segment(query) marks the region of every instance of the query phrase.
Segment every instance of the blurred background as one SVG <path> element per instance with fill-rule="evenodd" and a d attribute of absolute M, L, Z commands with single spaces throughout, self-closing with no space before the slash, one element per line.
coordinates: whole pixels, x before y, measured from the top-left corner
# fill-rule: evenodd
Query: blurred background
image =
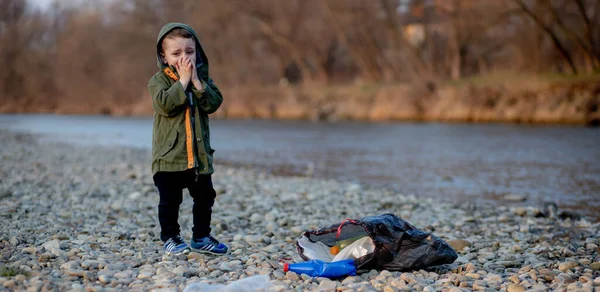
<path fill-rule="evenodd" d="M 152 115 L 146 87 L 148 79 L 156 71 L 154 46 L 159 28 L 168 21 L 186 22 L 196 29 L 211 63 L 211 75 L 228 97 L 218 117 L 331 120 L 396 120 L 505 121 L 527 123 L 567 123 L 596 126 L 599 122 L 600 4 L 594 0 L 335 0 L 231 0 L 218 2 L 205 0 L 88 0 L 70 1 L 48 0 L 0 0 L 0 99 L 0 112 L 35 112 L 126 115 Z"/>
<path fill-rule="evenodd" d="M 546 201 L 600 220 L 600 134 L 597 127 L 600 123 L 600 0 L 121 0 L 71 1 L 45 0 L 0 0 L 0 114 L 0 128 L 38 133 L 77 143 L 132 146 L 150 149 L 152 105 L 146 86 L 150 77 L 157 71 L 155 45 L 158 30 L 168 21 L 188 22 L 198 33 L 211 65 L 211 75 L 226 97 L 211 121 L 213 146 L 218 164 L 257 168 L 276 173 L 340 179 L 393 188 L 403 193 L 451 200 L 458 203 L 486 201 L 542 206 Z"/>

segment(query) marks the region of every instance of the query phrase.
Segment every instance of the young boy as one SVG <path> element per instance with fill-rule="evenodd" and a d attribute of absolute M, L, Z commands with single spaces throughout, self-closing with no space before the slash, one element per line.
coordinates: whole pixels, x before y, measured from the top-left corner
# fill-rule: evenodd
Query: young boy
<path fill-rule="evenodd" d="M 185 24 L 177 23 L 167 23 L 160 31 L 157 41 L 158 72 L 149 80 L 148 88 L 152 98 L 154 113 L 152 153 L 152 169 L 154 182 L 159 191 L 160 199 L 158 207 L 158 215 L 161 228 L 161 239 L 164 243 L 165 252 L 175 254 L 188 252 L 190 248 L 181 237 L 178 221 L 179 206 L 182 202 L 182 189 L 187 188 L 193 200 L 193 234 L 190 245 L 196 251 L 220 255 L 226 253 L 228 248 L 210 235 L 211 230 L 210 225 L 212 208 L 216 194 L 211 180 L 213 156 L 214 151 L 211 147 L 208 115 L 215 112 L 223 102 L 222 94 L 209 76 L 209 65 L 205 54 L 193 29 Z"/>

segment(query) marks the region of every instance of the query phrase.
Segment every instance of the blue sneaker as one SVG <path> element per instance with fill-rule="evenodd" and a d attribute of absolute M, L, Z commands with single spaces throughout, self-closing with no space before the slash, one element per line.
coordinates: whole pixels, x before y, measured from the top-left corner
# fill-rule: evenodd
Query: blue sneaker
<path fill-rule="evenodd" d="M 174 254 L 176 255 L 189 252 L 190 250 L 189 246 L 188 246 L 180 235 L 178 235 L 168 239 L 164 244 L 164 249 L 167 254 Z"/>
<path fill-rule="evenodd" d="M 228 248 L 225 244 L 221 243 L 211 236 L 207 236 L 199 239 L 192 238 L 190 245 L 193 250 L 202 253 L 207 253 L 215 255 L 222 255 L 228 252 Z"/>

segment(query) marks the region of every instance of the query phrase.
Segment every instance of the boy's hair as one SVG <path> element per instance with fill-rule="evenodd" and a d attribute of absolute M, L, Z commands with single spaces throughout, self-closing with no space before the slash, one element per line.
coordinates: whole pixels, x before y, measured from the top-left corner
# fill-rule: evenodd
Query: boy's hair
<path fill-rule="evenodd" d="M 175 28 L 167 33 L 163 38 L 161 41 L 161 51 L 164 51 L 164 47 L 163 47 L 165 38 L 166 39 L 173 39 L 178 37 L 189 38 L 194 38 L 193 34 L 187 30 L 183 28 L 179 27 L 180 28 Z"/>

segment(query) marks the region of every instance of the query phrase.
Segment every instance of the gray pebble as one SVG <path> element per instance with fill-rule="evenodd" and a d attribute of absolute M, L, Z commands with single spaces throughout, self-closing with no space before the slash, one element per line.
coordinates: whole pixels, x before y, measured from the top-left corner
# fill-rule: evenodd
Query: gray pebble
<path fill-rule="evenodd" d="M 101 275 L 97 277 L 99 278 L 98 279 L 101 283 L 106 284 L 110 283 L 111 279 L 112 278 L 106 275 Z"/>
<path fill-rule="evenodd" d="M 336 281 L 326 280 L 321 282 L 320 282 L 318 287 L 319 287 L 320 290 L 330 291 L 328 290 L 335 290 L 338 284 Z"/>

